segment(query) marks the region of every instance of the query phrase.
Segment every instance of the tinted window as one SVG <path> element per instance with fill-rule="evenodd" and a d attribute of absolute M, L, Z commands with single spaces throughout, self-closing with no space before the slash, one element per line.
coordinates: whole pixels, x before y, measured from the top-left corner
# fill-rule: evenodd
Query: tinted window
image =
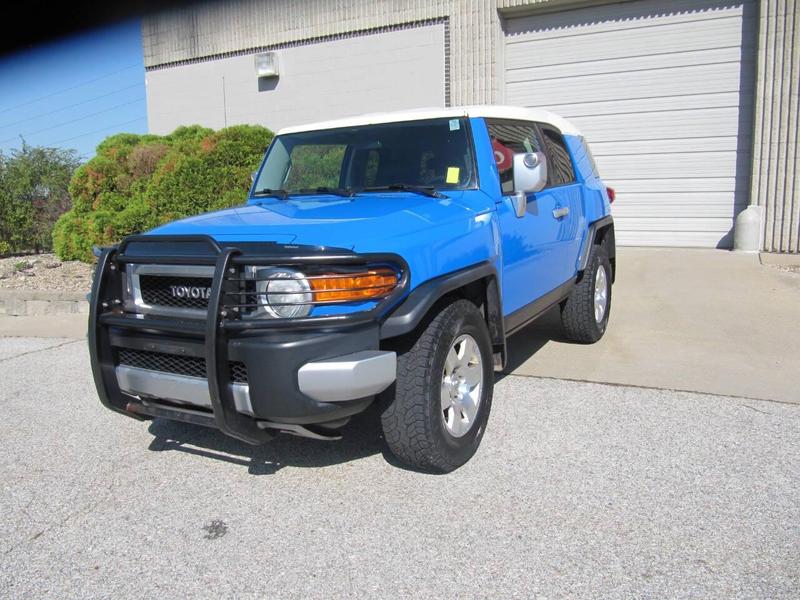
<path fill-rule="evenodd" d="M 599 172 L 597 165 L 587 141 L 586 141 L 584 137 L 580 138 L 591 166 L 594 177 L 600 177 Z"/>
<path fill-rule="evenodd" d="M 292 162 L 284 183 L 287 189 L 298 189 L 315 187 L 319 186 L 338 187 L 342 163 L 346 147 L 342 145 L 333 145 L 309 144 L 295 147 L 291 155 Z"/>
<path fill-rule="evenodd" d="M 499 174 L 501 187 L 503 194 L 513 194 L 513 155 L 517 153 L 525 153 L 542 151 L 542 145 L 536 128 L 533 123 L 487 119 L 487 125 Z"/>
<path fill-rule="evenodd" d="M 369 125 L 287 134 L 276 137 L 264 161 L 255 190 L 268 189 L 283 189 L 292 192 L 301 192 L 319 187 L 348 187 L 357 190 L 401 184 L 435 187 L 445 189 L 462 189 L 474 187 L 476 178 L 468 123 L 466 119 L 435 119 L 427 120 Z"/>
<path fill-rule="evenodd" d="M 574 182 L 575 178 L 571 160 L 562 136 L 558 131 L 547 125 L 542 125 L 542 130 L 547 148 L 549 161 L 548 168 L 548 186 L 559 185 Z"/>

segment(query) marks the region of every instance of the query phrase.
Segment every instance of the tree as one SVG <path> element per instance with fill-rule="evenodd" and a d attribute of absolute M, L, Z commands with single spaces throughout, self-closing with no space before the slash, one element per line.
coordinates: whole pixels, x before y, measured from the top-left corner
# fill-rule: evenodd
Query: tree
<path fill-rule="evenodd" d="M 13 151 L 7 156 L 0 153 L 0 250 L 17 252 L 49 250 L 52 246 L 51 232 L 57 219 L 72 206 L 68 186 L 73 173 L 80 163 L 75 150 L 31 146 L 23 141 L 22 149 Z"/>

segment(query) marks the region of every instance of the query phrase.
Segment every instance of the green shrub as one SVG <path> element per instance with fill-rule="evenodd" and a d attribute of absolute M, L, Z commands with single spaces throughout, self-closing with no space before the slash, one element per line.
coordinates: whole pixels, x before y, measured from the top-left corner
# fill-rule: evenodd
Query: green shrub
<path fill-rule="evenodd" d="M 85 219 L 77 218 L 75 212 L 71 210 L 63 215 L 56 223 L 53 230 L 54 252 L 64 260 L 80 260 L 86 262 L 91 262 L 93 257 L 91 244 L 86 248 L 86 239 L 90 237 L 85 229 L 88 224 Z"/>
<path fill-rule="evenodd" d="M 62 260 L 92 261 L 92 245 L 111 245 L 128 235 L 142 232 L 172 220 L 238 204 L 245 200 L 250 181 L 250 173 L 256 169 L 273 134 L 261 126 L 239 125 L 216 131 L 196 125 L 179 128 L 167 136 L 121 134 L 109 137 L 98 146 L 96 156 L 76 171 L 68 187 L 73 199 L 73 208 L 60 218 L 53 229 L 53 247 Z"/>

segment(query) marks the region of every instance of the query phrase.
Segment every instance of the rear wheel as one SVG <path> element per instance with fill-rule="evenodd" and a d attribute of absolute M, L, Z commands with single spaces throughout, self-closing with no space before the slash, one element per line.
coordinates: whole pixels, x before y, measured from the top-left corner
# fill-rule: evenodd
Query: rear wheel
<path fill-rule="evenodd" d="M 611 309 L 612 275 L 611 265 L 606 248 L 602 245 L 594 245 L 585 270 L 580 281 L 576 285 L 561 306 L 561 319 L 563 332 L 572 341 L 583 343 L 595 343 L 605 334 Z"/>
<path fill-rule="evenodd" d="M 397 380 L 383 395 L 382 426 L 388 447 L 397 458 L 413 467 L 438 472 L 449 472 L 464 464 L 474 455 L 481 441 L 491 408 L 493 385 L 492 350 L 489 334 L 482 315 L 475 305 L 466 300 L 458 300 L 446 306 L 419 332 L 410 349 L 399 354 Z"/>

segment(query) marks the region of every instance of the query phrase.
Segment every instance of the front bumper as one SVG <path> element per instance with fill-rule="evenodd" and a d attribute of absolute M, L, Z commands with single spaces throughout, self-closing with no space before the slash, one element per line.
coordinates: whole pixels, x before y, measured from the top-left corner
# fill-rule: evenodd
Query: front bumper
<path fill-rule="evenodd" d="M 332 402 L 345 403 L 371 397 L 383 391 L 396 379 L 396 353 L 388 351 L 366 350 L 347 355 L 319 361 L 311 361 L 301 366 L 297 372 L 297 387 L 302 395 L 322 403 Z M 123 393 L 137 397 L 163 399 L 174 403 L 211 410 L 212 406 L 206 378 L 170 373 L 120 364 L 115 367 L 118 384 Z M 233 382 L 230 387 L 236 410 L 247 415 L 284 422 L 296 418 L 275 412 L 275 402 L 260 402 L 267 405 L 255 412 L 251 398 L 249 384 Z M 308 418 L 317 419 L 321 412 L 317 406 L 311 407 L 305 406 Z"/>
<path fill-rule="evenodd" d="M 201 239 L 215 249 L 214 274 L 206 321 L 173 319 L 126 313 L 119 297 L 121 264 L 154 260 L 152 255 L 138 258 L 124 251 L 125 243 L 117 250 L 107 250 L 100 256 L 91 297 L 89 339 L 93 373 L 101 402 L 111 409 L 135 418 L 166 417 L 216 427 L 229 435 L 250 443 L 260 443 L 270 438 L 269 429 L 280 429 L 279 425 L 307 425 L 339 422 L 365 409 L 374 397 L 395 381 L 396 354 L 379 349 L 379 329 L 382 318 L 399 301 L 408 278 L 406 268 L 397 291 L 369 311 L 319 318 L 244 320 L 232 318 L 224 303 L 224 274 L 234 267 L 240 251 L 236 248 L 220 248 L 209 238 Z M 119 362 L 119 352 L 124 349 L 164 356 L 187 357 L 205 366 L 201 375 L 158 371 Z M 301 258 L 305 260 L 364 261 L 365 256 L 333 254 L 329 251 Z M 230 364 L 244 364 L 248 380 L 233 381 Z M 269 257 L 256 257 L 266 262 Z"/>

